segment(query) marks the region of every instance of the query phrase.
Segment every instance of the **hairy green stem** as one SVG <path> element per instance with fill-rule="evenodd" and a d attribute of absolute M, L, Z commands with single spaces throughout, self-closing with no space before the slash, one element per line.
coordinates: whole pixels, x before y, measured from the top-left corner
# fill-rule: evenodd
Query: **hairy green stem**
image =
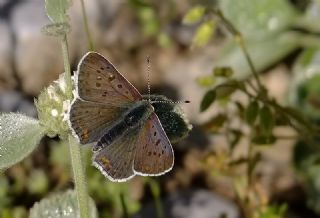
<path fill-rule="evenodd" d="M 89 28 L 87 17 L 86 11 L 85 9 L 84 0 L 80 0 L 81 2 L 81 6 L 83 19 L 85 30 L 87 37 L 89 49 L 90 51 L 94 51 L 94 46 L 92 38 L 90 33 Z"/>
<path fill-rule="evenodd" d="M 71 160 L 72 165 L 73 175 L 77 197 L 78 205 L 80 213 L 80 217 L 83 218 L 89 218 L 89 197 L 87 191 L 87 187 L 85 177 L 84 168 L 81 159 L 81 152 L 79 144 L 76 142 L 75 138 L 71 135 L 69 135 L 69 144 Z"/>
<path fill-rule="evenodd" d="M 68 48 L 67 37 L 68 36 L 64 35 L 61 41 L 62 49 L 63 58 L 64 62 L 64 69 L 65 73 L 64 75 L 64 79 L 66 83 L 66 89 L 67 95 L 69 99 L 72 99 L 73 96 L 72 93 L 73 86 L 72 85 L 71 72 L 69 60 L 69 55 Z"/>
<path fill-rule="evenodd" d="M 78 207 L 80 212 L 80 218 L 89 218 L 89 207 L 88 203 L 89 203 L 88 199 L 89 199 L 87 191 L 85 176 L 81 158 L 81 152 L 80 147 L 72 135 L 69 135 L 68 142 L 69 140 L 69 145 L 73 175 L 75 185 L 75 189 L 77 194 Z M 72 99 L 72 88 L 73 90 L 71 75 L 71 71 L 70 67 L 69 58 L 67 39 L 67 37 L 65 34 L 62 39 L 62 50 L 64 62 L 64 67 L 65 73 L 64 78 L 67 85 L 67 94 L 70 99 Z"/>

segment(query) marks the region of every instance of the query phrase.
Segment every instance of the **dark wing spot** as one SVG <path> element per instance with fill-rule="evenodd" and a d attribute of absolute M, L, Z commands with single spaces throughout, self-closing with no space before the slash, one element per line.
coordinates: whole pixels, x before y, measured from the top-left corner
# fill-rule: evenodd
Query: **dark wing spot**
<path fill-rule="evenodd" d="M 109 74 L 108 79 L 110 82 L 114 80 L 115 78 L 116 77 L 112 74 Z"/>
<path fill-rule="evenodd" d="M 99 69 L 104 70 L 104 68 L 102 67 Z"/>
<path fill-rule="evenodd" d="M 118 88 L 122 88 L 123 86 L 120 84 L 117 85 Z"/>
<path fill-rule="evenodd" d="M 97 81 L 96 86 L 97 87 L 101 87 L 101 83 L 98 83 Z"/>
<path fill-rule="evenodd" d="M 153 155 L 156 155 L 156 152 L 154 150 Z"/>
<path fill-rule="evenodd" d="M 156 142 L 156 146 L 158 146 L 161 141 L 159 138 Z"/>
<path fill-rule="evenodd" d="M 96 70 L 98 71 L 96 72 L 100 74 L 102 72 L 100 70 Z"/>
<path fill-rule="evenodd" d="M 162 150 L 162 154 L 164 154 L 164 150 Z"/>
<path fill-rule="evenodd" d="M 151 154 L 150 150 L 148 153 L 148 156 L 152 155 Z"/>
<path fill-rule="evenodd" d="M 154 132 L 154 136 L 158 135 L 157 134 L 157 132 Z"/>

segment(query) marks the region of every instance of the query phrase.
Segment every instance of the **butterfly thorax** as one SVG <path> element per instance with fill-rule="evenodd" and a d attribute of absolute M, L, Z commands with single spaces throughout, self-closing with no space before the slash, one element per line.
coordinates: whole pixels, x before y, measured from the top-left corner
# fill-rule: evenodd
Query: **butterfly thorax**
<path fill-rule="evenodd" d="M 109 145 L 118 139 L 124 134 L 131 129 L 134 129 L 146 122 L 146 121 L 151 115 L 154 111 L 154 109 L 152 105 L 147 101 L 137 101 L 128 107 L 128 108 L 118 120 L 116 121 L 106 129 L 106 131 L 104 135 L 100 140 L 93 148 L 93 150 L 98 150 L 108 145 Z"/>

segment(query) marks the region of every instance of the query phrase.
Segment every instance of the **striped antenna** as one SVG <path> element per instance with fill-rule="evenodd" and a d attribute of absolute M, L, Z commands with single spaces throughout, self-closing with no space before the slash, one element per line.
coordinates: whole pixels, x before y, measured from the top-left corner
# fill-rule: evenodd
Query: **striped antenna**
<path fill-rule="evenodd" d="M 162 100 L 158 101 L 151 101 L 151 93 L 150 76 L 150 62 L 151 64 L 150 56 L 147 56 L 147 81 L 148 97 L 148 102 L 151 103 L 166 103 L 177 104 L 186 103 L 190 103 L 190 101 L 189 100 L 181 101 L 160 101 Z M 144 101 L 143 99 L 142 101 Z"/>
<path fill-rule="evenodd" d="M 151 93 L 150 78 L 150 56 L 148 56 L 147 59 L 147 80 L 148 96 L 148 101 L 151 102 Z"/>

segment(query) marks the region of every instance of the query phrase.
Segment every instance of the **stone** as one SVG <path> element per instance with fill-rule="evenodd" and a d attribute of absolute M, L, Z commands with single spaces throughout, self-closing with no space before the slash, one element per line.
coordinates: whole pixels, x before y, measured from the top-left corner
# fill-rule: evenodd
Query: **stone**
<path fill-rule="evenodd" d="M 171 218 L 219 218 L 223 217 L 234 218 L 240 218 L 240 213 L 236 205 L 232 202 L 216 194 L 206 190 L 186 190 L 173 193 L 163 202 L 164 212 L 163 210 L 164 216 L 162 217 Z M 139 213 L 133 216 L 135 218 L 139 218 L 156 217 L 156 206 L 152 203 L 143 208 Z"/>

